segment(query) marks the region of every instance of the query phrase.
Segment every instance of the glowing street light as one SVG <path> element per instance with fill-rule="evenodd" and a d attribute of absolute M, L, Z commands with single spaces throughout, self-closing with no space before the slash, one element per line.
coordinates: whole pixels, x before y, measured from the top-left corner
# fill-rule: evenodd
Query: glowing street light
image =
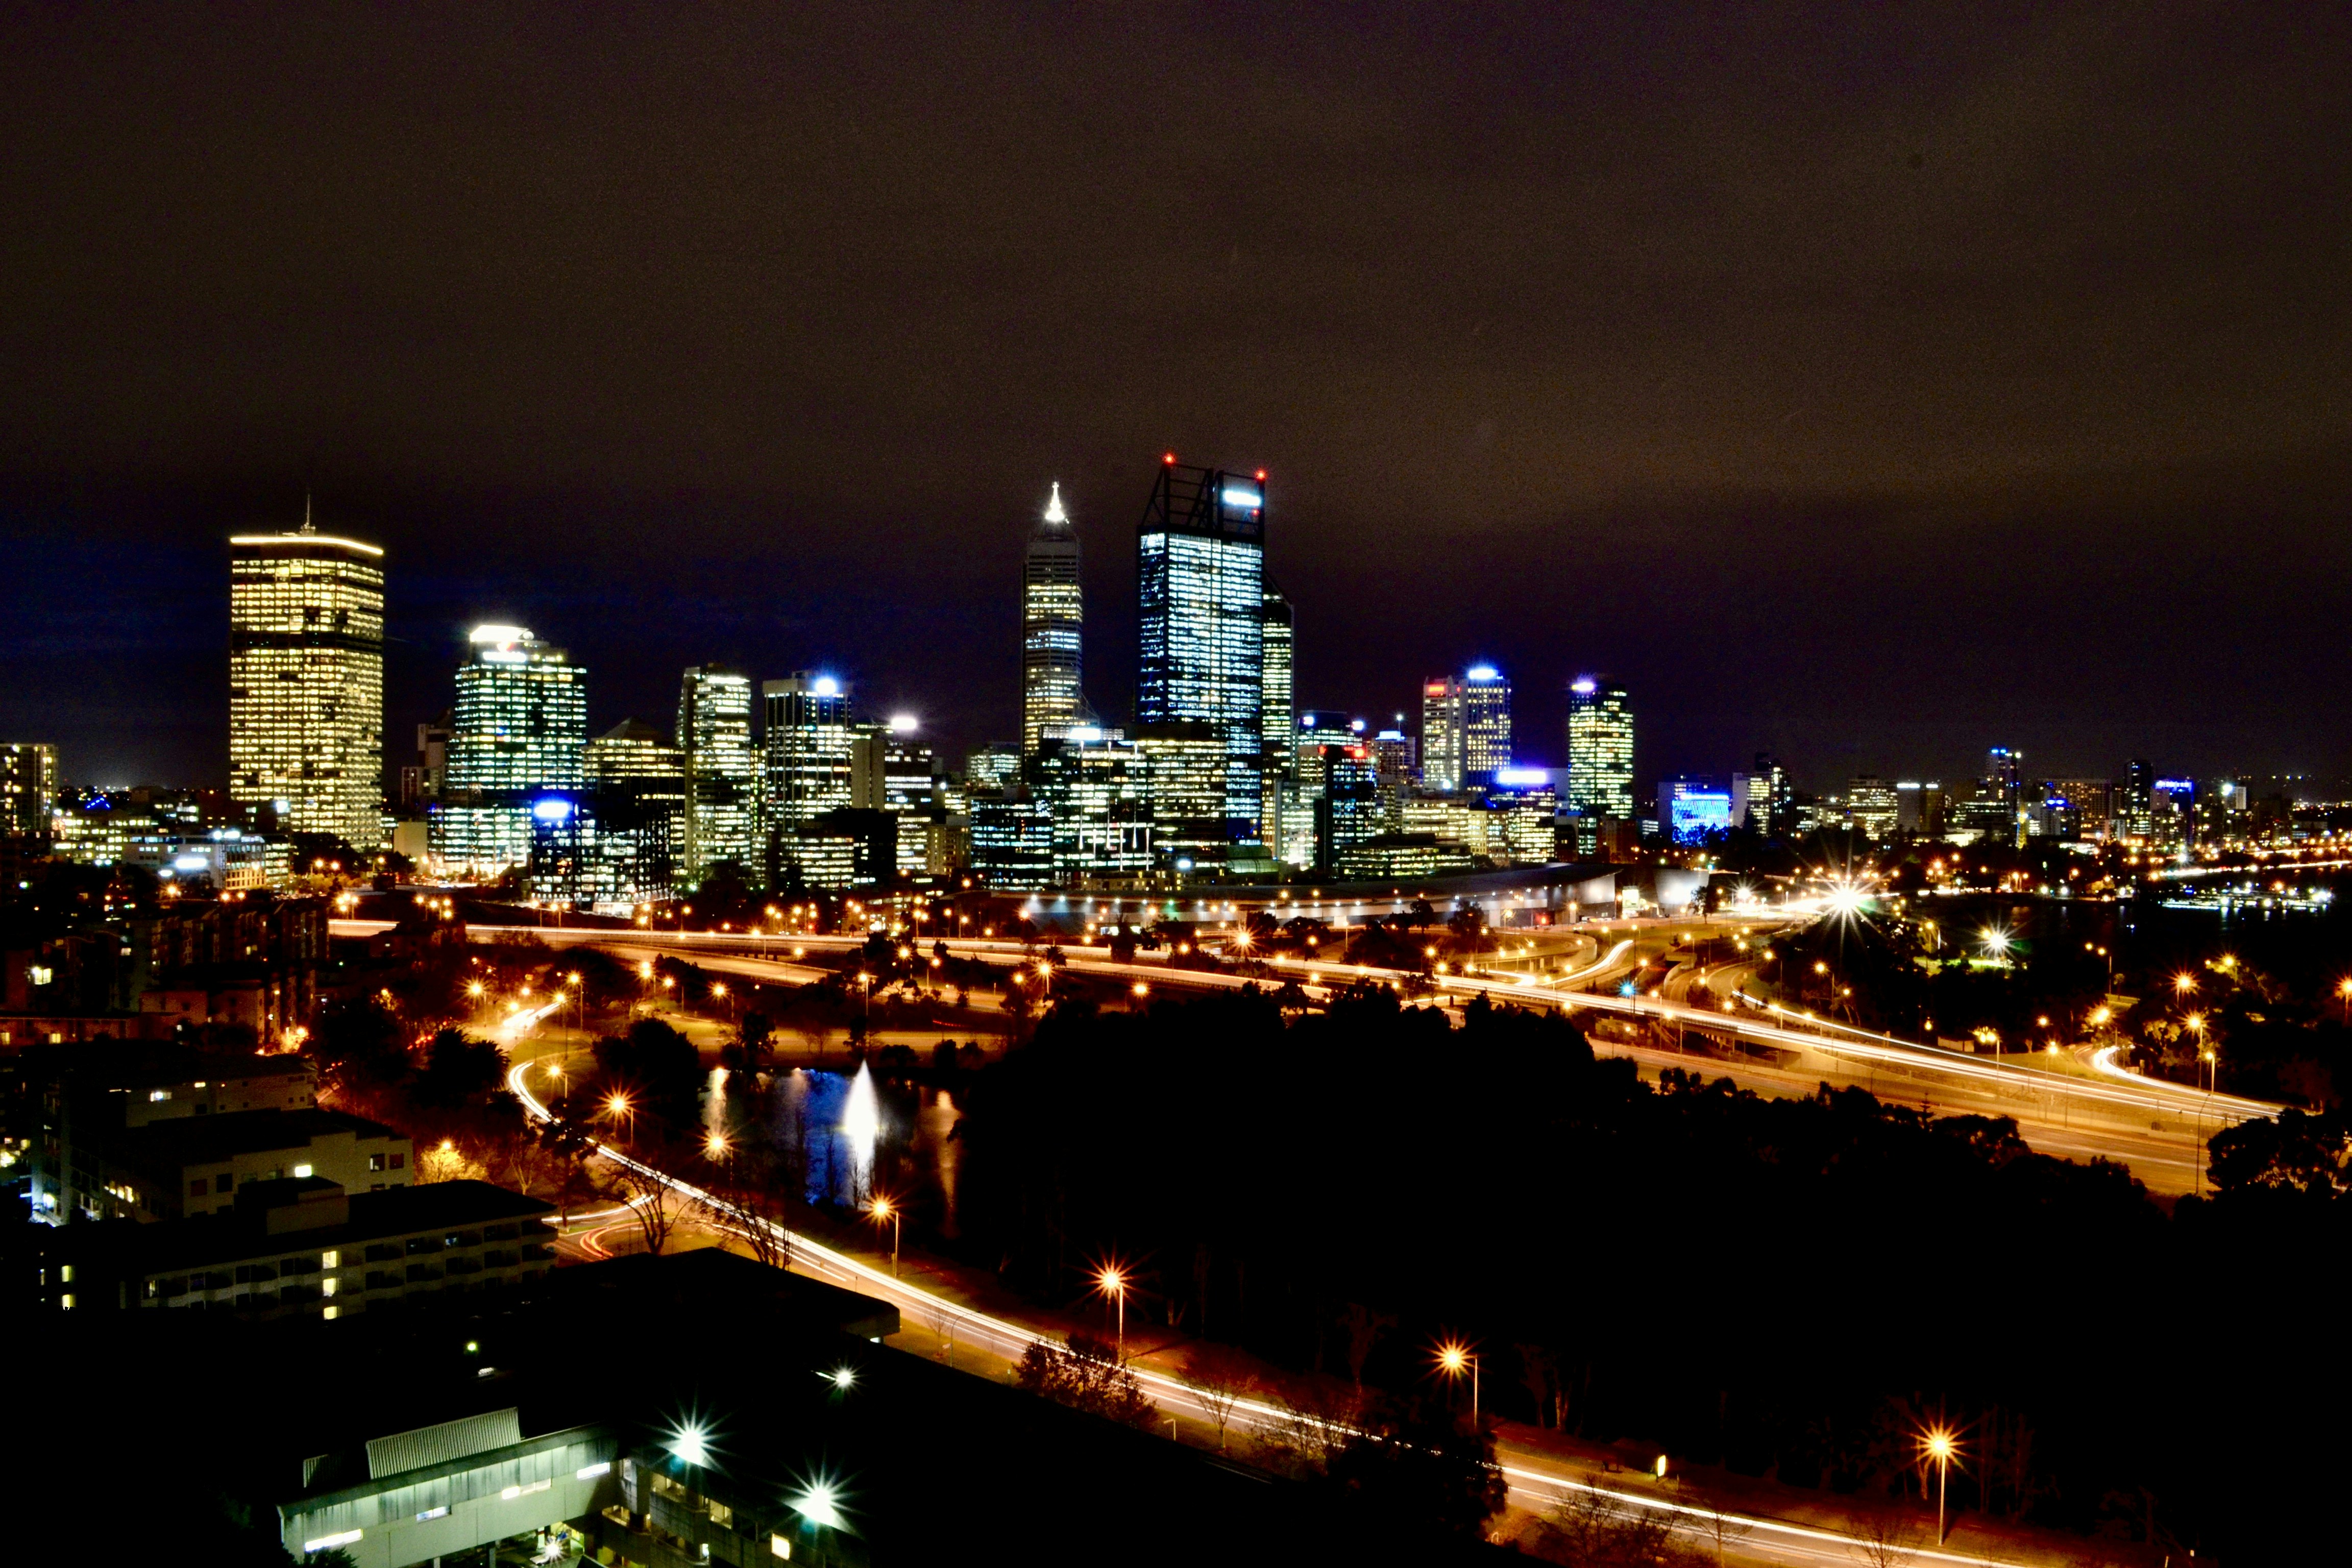
<path fill-rule="evenodd" d="M 1438 1348 L 1437 1360 L 1440 1367 L 1449 1377 L 1459 1378 L 1467 1370 L 1473 1386 L 1473 1423 L 1475 1428 L 1478 1420 L 1480 1398 L 1480 1375 L 1479 1358 L 1476 1353 L 1458 1342 L 1448 1342 Z"/>
<path fill-rule="evenodd" d="M 1122 1269 L 1114 1264 L 1100 1268 L 1096 1278 L 1097 1292 L 1109 1297 L 1115 1301 L 1117 1311 L 1117 1342 L 1118 1364 L 1124 1365 L 1124 1301 L 1129 1281 Z"/>
<path fill-rule="evenodd" d="M 705 1142 L 705 1153 L 707 1158 L 716 1161 L 724 1157 L 730 1151 L 730 1145 L 724 1133 L 715 1130 L 707 1136 Z"/>
<path fill-rule="evenodd" d="M 2344 1009 L 2344 1021 L 2348 1026 L 2352 1026 L 2352 977 L 2348 977 L 2339 982 L 2336 992 Z"/>
<path fill-rule="evenodd" d="M 893 1241 L 891 1251 L 891 1265 L 893 1279 L 898 1278 L 899 1273 L 900 1230 L 902 1222 L 902 1210 L 887 1195 L 876 1194 L 868 1205 L 868 1213 L 877 1225 L 887 1220 L 892 1225 Z"/>
<path fill-rule="evenodd" d="M 2197 989 L 2198 983 L 2195 975 L 2188 971 L 2181 971 L 2175 974 L 2173 984 L 2177 994 L 2185 995 L 2194 993 Z"/>
<path fill-rule="evenodd" d="M 707 1431 L 698 1423 L 688 1422 L 674 1433 L 667 1445 L 671 1452 L 687 1465 L 704 1466 L 709 1463 L 709 1452 Z"/>
<path fill-rule="evenodd" d="M 811 1483 L 803 1493 L 791 1500 L 791 1505 L 808 1523 L 836 1529 L 842 1527 L 845 1519 L 839 1509 L 839 1495 L 834 1485 L 822 1479 Z"/>
<path fill-rule="evenodd" d="M 1957 1450 L 1956 1436 L 1948 1428 L 1938 1426 L 1930 1430 L 1925 1436 L 1923 1445 L 1927 1454 L 1938 1465 L 1938 1528 L 1937 1539 L 1939 1546 L 1945 1542 L 1947 1531 L 1947 1512 L 1946 1502 L 1948 1469 Z"/>

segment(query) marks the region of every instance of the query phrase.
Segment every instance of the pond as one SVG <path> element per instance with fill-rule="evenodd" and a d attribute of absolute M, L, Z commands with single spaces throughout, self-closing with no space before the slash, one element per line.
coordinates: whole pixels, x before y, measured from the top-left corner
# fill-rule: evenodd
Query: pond
<path fill-rule="evenodd" d="M 863 1208 L 879 1192 L 908 1210 L 910 1228 L 924 1227 L 947 1239 L 957 1236 L 957 1173 L 962 1149 L 953 1135 L 962 1114 L 949 1090 L 882 1082 L 862 1063 L 853 1075 L 803 1068 L 771 1075 L 763 1093 L 747 1093 L 724 1068 L 713 1069 L 702 1100 L 704 1126 L 712 1131 L 742 1127 L 751 1118 L 761 1117 L 803 1199 L 813 1205 L 850 1213 Z"/>

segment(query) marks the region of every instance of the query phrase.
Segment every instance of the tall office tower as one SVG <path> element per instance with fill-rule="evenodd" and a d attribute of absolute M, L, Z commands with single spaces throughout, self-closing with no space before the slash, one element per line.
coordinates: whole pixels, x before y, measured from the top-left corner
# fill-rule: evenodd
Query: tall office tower
<path fill-rule="evenodd" d="M 912 876 L 947 868 L 934 865 L 940 844 L 938 830 L 948 814 L 936 759 L 931 748 L 915 739 L 919 722 L 910 715 L 895 715 L 887 724 L 859 723 L 852 726 L 850 800 L 854 810 L 888 813 L 898 820 L 893 870 Z M 1090 732 L 1085 725 L 1072 729 Z"/>
<path fill-rule="evenodd" d="M 44 743 L 0 743 L 0 834 L 48 836 L 58 785 L 56 749 Z"/>
<path fill-rule="evenodd" d="M 1856 775 L 1850 780 L 1846 804 L 1847 820 L 1855 830 L 1876 841 L 1892 838 L 1901 820 L 1901 804 L 1896 786 L 1877 775 Z"/>
<path fill-rule="evenodd" d="M 565 651 L 543 643 L 520 626 L 484 625 L 469 633 L 470 658 L 458 669 L 446 790 L 429 816 L 432 851 L 439 858 L 488 870 L 526 863 L 532 858 L 534 809 L 554 810 L 547 792 L 576 792 L 583 784 L 586 715 L 583 668 L 571 663 Z"/>
<path fill-rule="evenodd" d="M 1464 742 L 1465 693 L 1463 681 L 1452 677 L 1433 677 L 1423 681 L 1421 747 L 1421 781 L 1423 787 L 1433 793 L 1450 794 L 1464 788 Z"/>
<path fill-rule="evenodd" d="M 758 868 L 758 773 L 751 737 L 751 684 L 747 677 L 715 664 L 689 668 L 683 676 L 677 731 L 677 746 L 684 754 L 687 784 L 679 870 L 684 888 L 698 886 L 714 867 L 729 861 L 751 870 Z"/>
<path fill-rule="evenodd" d="M 1625 689 L 1594 676 L 1582 676 L 1570 682 L 1567 738 L 1570 805 L 1582 817 L 1629 820 L 1633 816 L 1633 714 Z"/>
<path fill-rule="evenodd" d="M 1023 756 L 1034 756 L 1045 739 L 1060 737 L 1072 727 L 1093 721 L 1082 690 L 1082 604 L 1079 543 L 1055 484 L 1048 504 L 1027 545 L 1024 559 L 1023 647 Z"/>
<path fill-rule="evenodd" d="M 1401 822 L 1402 805 L 1411 791 L 1416 773 L 1416 745 L 1413 738 L 1402 731 L 1402 715 L 1398 715 L 1398 727 L 1378 731 L 1368 744 L 1374 765 L 1382 816 L 1389 830 L 1395 830 Z"/>
<path fill-rule="evenodd" d="M 1296 728 L 1294 686 L 1294 613 L 1292 605 L 1270 578 L 1263 584 L 1264 654 L 1262 694 L 1263 767 L 1269 781 L 1287 767 L 1293 732 Z"/>
<path fill-rule="evenodd" d="M 762 763 L 763 816 L 769 874 L 772 881 L 793 872 L 801 831 L 823 814 L 853 806 L 853 751 L 857 737 L 847 689 L 836 677 L 802 670 L 786 679 L 763 682 L 764 728 Z"/>
<path fill-rule="evenodd" d="M 1509 683 L 1494 666 L 1479 664 L 1465 671 L 1462 685 L 1462 788 L 1486 788 L 1493 784 L 1496 772 L 1510 768 L 1512 745 Z"/>
<path fill-rule="evenodd" d="M 1769 752 L 1755 752 L 1753 771 L 1747 775 L 1746 826 L 1765 837 L 1793 831 L 1793 789 L 1783 764 Z"/>
<path fill-rule="evenodd" d="M 1050 743 L 1027 767 L 1031 795 L 1047 807 L 1052 826 L 1052 881 L 1062 888 L 1090 885 L 1115 879 L 1130 879 L 1147 874 L 1153 868 L 1152 804 L 1144 754 L 1134 742 L 1116 739 L 1072 740 Z"/>
<path fill-rule="evenodd" d="M 656 728 L 630 718 L 588 742 L 583 751 L 583 779 L 591 795 L 593 874 L 587 898 L 604 912 L 627 913 L 638 904 L 669 898 L 678 886 L 677 865 L 684 838 L 688 781 L 686 754 Z"/>
<path fill-rule="evenodd" d="M 1139 669 L 1136 715 L 1141 726 L 1199 723 L 1210 724 L 1224 751 L 1221 811 L 1226 845 L 1260 843 L 1263 814 L 1265 604 L 1263 570 L 1265 509 L 1263 478 L 1177 465 L 1171 453 L 1164 462 L 1139 531 Z"/>
<path fill-rule="evenodd" d="M 1358 741 L 1322 747 L 1325 784 L 1315 808 L 1316 846 L 1313 868 L 1318 875 L 1330 876 L 1339 872 L 1351 849 L 1377 837 L 1383 828 L 1379 803 L 1376 767 L 1369 749 Z"/>
<path fill-rule="evenodd" d="M 1225 738 L 1217 727 L 1201 723 L 1139 725 L 1131 742 L 1141 761 L 1151 812 L 1151 848 L 1155 865 L 1181 875 L 1214 869 L 1222 861 L 1227 846 L 1230 751 Z"/>
<path fill-rule="evenodd" d="M 315 531 L 307 508 L 299 531 L 231 537 L 229 796 L 253 807 L 281 803 L 279 826 L 291 831 L 333 834 L 362 851 L 376 848 L 383 837 L 383 657 L 384 583 L 380 547 Z"/>
<path fill-rule="evenodd" d="M 2153 835 L 2156 773 L 2152 763 L 2143 759 L 2134 759 L 2127 763 L 2124 782 L 2117 795 L 2115 814 L 2121 835 L 2147 841 Z"/>
<path fill-rule="evenodd" d="M 1986 773 L 1980 784 L 1980 799 L 1997 805 L 2001 815 L 1996 826 L 1990 810 L 1985 813 L 1988 832 L 2021 847 L 2029 832 L 2033 803 L 2028 802 L 2022 773 L 2023 753 L 2011 748 L 1996 746 L 1988 750 Z"/>

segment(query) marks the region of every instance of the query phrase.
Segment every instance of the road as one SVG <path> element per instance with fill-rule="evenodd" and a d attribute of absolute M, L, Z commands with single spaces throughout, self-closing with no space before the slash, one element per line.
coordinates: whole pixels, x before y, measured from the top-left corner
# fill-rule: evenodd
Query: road
<path fill-rule="evenodd" d="M 1650 1078 L 1672 1066 L 1731 1079 L 1741 1087 L 1780 1097 L 1809 1094 L 1821 1083 L 1865 1089 L 1881 1099 L 1936 1112 L 2012 1118 L 2029 1147 L 2064 1159 L 2106 1158 L 2126 1166 L 2156 1194 L 2179 1194 L 2201 1188 L 2207 1139 L 2243 1119 L 2275 1116 L 2277 1105 L 2137 1077 L 2115 1065 L 2111 1053 L 2092 1057 L 2087 1073 L 2045 1070 L 2015 1059 L 1989 1058 L 1924 1046 L 1758 1002 L 1731 984 L 1743 966 L 1727 963 L 1708 973 L 1718 1005 L 1705 1007 L 1668 995 L 1624 994 L 1643 944 L 1627 936 L 1595 952 L 1583 967 L 1548 979 L 1530 973 L 1437 976 L 1440 998 L 1454 1005 L 1475 994 L 1581 1015 L 1597 1052 L 1632 1058 Z M 837 952 L 860 945 L 857 937 L 754 938 L 738 934 L 540 928 L 533 933 L 551 946 L 600 945 L 638 959 L 663 952 L 730 973 L 789 984 L 806 983 L 825 971 L 789 961 L 795 952 Z M 1248 975 L 1176 968 L 1154 952 L 1116 963 L 1102 950 L 1066 944 L 1065 962 L 1076 973 L 1158 988 L 1236 989 L 1263 981 Z M 1273 976 L 1298 981 L 1313 996 L 1355 982 L 1402 983 L 1396 971 L 1277 956 L 1261 964 Z M 949 939 L 950 951 L 1008 966 L 1030 957 L 1032 949 L 1010 940 Z M 338 921 L 336 935 L 362 935 L 383 928 L 380 922 Z M 1680 1050 L 1654 1044 L 1663 1026 L 1673 1028 Z M 1593 1027 L 1608 1018 L 1630 1028 Z"/>

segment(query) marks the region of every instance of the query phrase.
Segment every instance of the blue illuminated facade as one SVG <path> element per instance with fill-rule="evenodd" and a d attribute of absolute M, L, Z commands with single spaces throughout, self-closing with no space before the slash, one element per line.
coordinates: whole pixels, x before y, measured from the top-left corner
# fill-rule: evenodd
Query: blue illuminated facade
<path fill-rule="evenodd" d="M 1208 724 L 1224 748 L 1223 826 L 1228 846 L 1259 845 L 1263 838 L 1265 632 L 1263 478 L 1177 465 L 1171 458 L 1164 463 L 1139 532 L 1139 668 L 1136 715 L 1139 725 Z"/>

